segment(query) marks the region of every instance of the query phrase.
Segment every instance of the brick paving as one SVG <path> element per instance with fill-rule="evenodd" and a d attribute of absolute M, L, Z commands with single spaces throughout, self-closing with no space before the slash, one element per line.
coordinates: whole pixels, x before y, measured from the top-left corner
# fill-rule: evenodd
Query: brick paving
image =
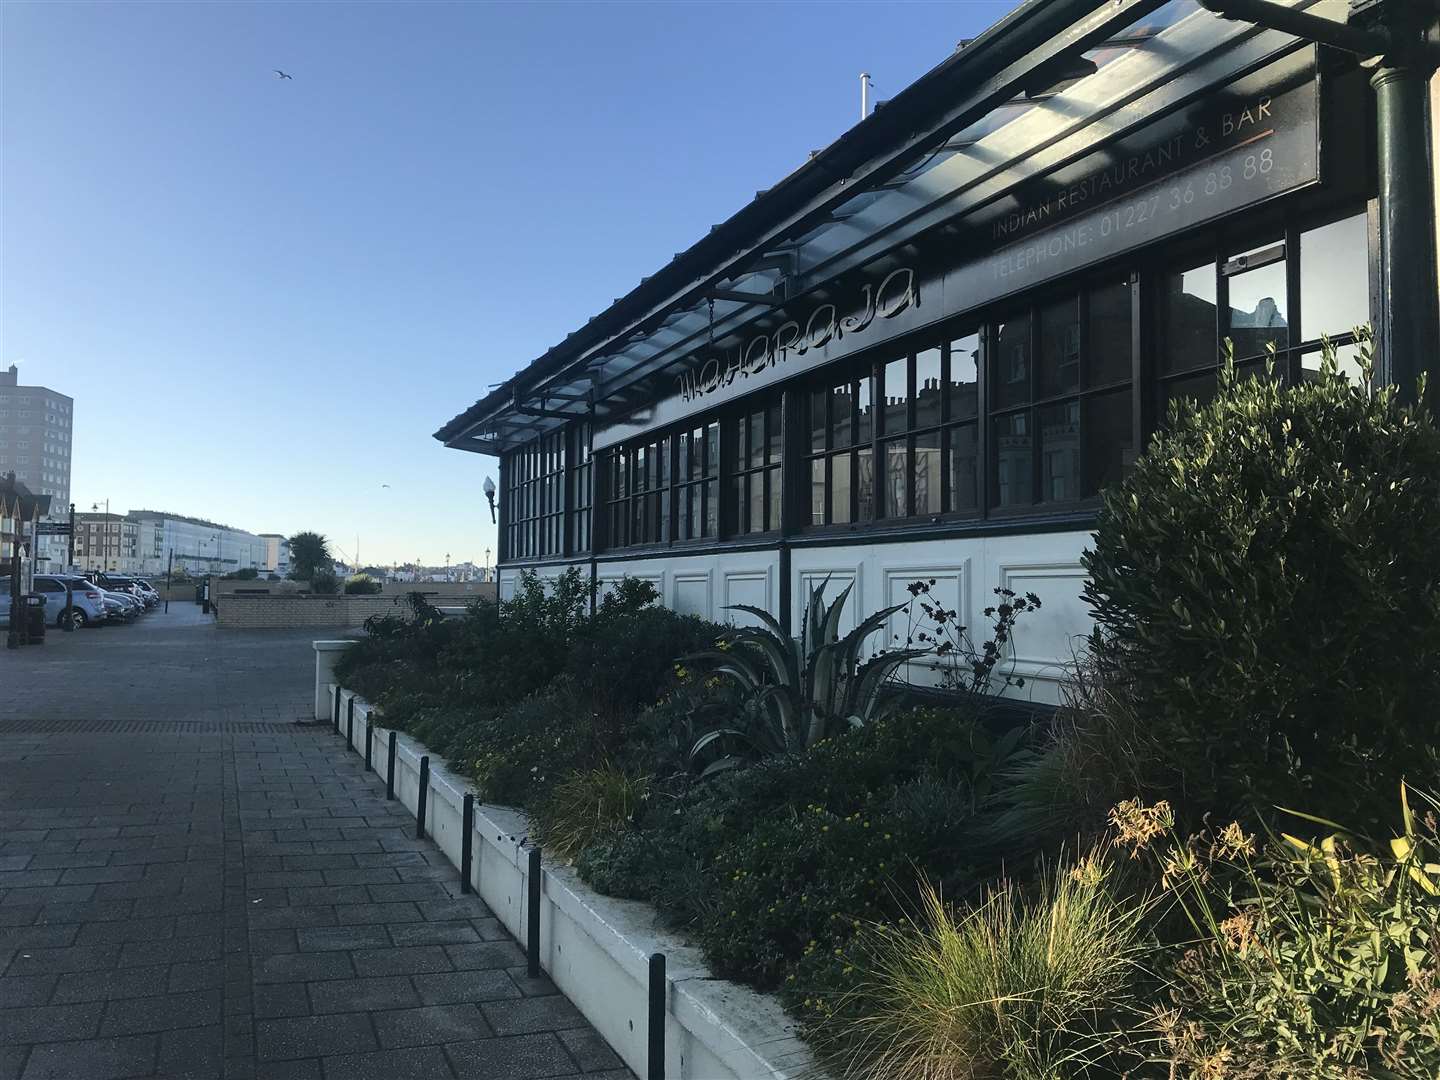
<path fill-rule="evenodd" d="M 132 1077 L 335 1080 L 576 1078 L 634 1080 L 616 1056 L 547 979 L 526 977 L 523 953 L 478 898 L 460 894 L 454 871 L 431 842 L 414 840 L 413 820 L 322 725 L 297 725 L 311 702 L 311 633 L 217 630 L 188 604 L 130 626 L 52 636 L 46 645 L 0 653 L 0 1080 L 115 1080 Z"/>

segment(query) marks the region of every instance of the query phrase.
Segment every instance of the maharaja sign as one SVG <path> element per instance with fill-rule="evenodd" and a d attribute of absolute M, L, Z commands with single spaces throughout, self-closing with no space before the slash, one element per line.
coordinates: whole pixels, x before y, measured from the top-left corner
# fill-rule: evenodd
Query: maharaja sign
<path fill-rule="evenodd" d="M 906 267 L 892 271 L 877 283 L 873 281 L 865 283 L 850 314 L 842 315 L 837 304 L 826 302 L 814 308 L 803 322 L 792 318 L 771 332 L 756 335 L 727 353 L 702 358 L 675 377 L 677 393 L 684 402 L 693 401 L 761 373 L 786 361 L 854 335 L 862 334 L 878 320 L 890 320 L 921 302 L 918 278 L 914 268 Z"/>

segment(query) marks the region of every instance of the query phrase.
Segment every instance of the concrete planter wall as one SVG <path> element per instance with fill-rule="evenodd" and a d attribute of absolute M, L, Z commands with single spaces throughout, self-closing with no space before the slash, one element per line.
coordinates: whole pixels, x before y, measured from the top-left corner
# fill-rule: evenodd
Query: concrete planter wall
<path fill-rule="evenodd" d="M 672 1080 L 819 1080 L 815 1062 L 776 1000 L 710 975 L 697 950 L 658 926 L 657 914 L 646 904 L 605 897 L 589 889 L 569 867 L 541 864 L 540 965 L 639 1077 L 647 1075 L 648 957 L 657 951 L 666 955 L 668 983 L 665 1026 L 666 1076 Z M 527 821 L 523 812 L 475 803 L 471 885 L 516 939 L 526 945 Z M 335 684 L 332 664 L 348 642 L 316 642 L 316 719 L 332 724 L 339 699 L 339 734 L 362 756 L 368 738 L 373 769 L 384 780 L 390 733 L 376 708 Z M 458 869 L 461 862 L 464 795 L 473 789 L 431 753 L 425 831 Z M 414 815 L 418 806 L 421 757 L 430 753 L 424 745 L 398 732 L 394 794 Z"/>

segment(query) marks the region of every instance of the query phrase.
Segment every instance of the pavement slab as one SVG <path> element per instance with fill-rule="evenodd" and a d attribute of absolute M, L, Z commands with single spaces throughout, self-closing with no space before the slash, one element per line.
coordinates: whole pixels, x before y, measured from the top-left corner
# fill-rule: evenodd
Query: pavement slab
<path fill-rule="evenodd" d="M 432 843 L 414 840 L 412 819 L 324 724 L 309 723 L 315 631 L 221 631 L 192 604 L 178 604 L 131 625 L 50 634 L 43 646 L 0 652 L 8 708 L 0 722 L 0 1080 L 123 1080 L 184 1076 L 196 1080 L 437 1080 L 599 1077 L 633 1080 L 610 1049 L 548 980 L 526 978 L 523 953 L 480 899 L 459 893 L 454 871 Z"/>

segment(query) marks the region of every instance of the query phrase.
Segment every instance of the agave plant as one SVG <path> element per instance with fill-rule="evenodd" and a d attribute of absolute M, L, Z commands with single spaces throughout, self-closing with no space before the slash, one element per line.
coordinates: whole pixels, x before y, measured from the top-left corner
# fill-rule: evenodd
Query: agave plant
<path fill-rule="evenodd" d="M 719 750 L 725 752 L 703 769 L 704 777 L 760 757 L 805 750 L 842 727 L 861 725 L 883 717 L 893 706 L 884 693 L 885 684 L 900 666 L 932 650 L 908 648 L 862 657 L 865 640 L 906 604 L 898 604 L 873 613 L 842 638 L 839 634 L 840 618 L 854 583 L 827 605 L 823 596 L 829 577 L 812 591 L 799 640 L 791 638 L 784 627 L 764 609 L 736 604 L 727 610 L 743 611 L 760 620 L 761 626 L 736 628 L 717 647 L 686 659 L 707 666 L 712 674 L 729 681 L 743 695 L 740 713 L 698 735 L 688 753 L 692 763 L 709 757 Z"/>

